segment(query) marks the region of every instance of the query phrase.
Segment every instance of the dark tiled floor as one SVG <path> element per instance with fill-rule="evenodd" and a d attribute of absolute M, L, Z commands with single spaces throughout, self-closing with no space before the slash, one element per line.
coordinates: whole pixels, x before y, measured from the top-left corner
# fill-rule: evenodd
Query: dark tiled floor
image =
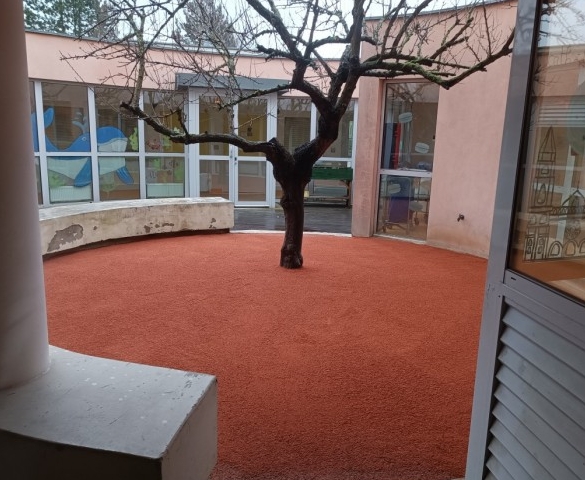
<path fill-rule="evenodd" d="M 305 232 L 314 232 L 343 233 L 347 234 L 351 233 L 351 221 L 352 209 L 343 207 L 331 206 L 323 206 L 305 205 Z M 280 207 L 274 208 L 242 208 L 235 208 L 235 221 L 234 230 L 271 230 L 284 231 L 284 213 Z"/>

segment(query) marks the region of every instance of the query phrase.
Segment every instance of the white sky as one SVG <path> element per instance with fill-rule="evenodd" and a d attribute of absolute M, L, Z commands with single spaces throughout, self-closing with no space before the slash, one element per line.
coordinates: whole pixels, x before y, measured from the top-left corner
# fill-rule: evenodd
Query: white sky
<path fill-rule="evenodd" d="M 294 27 L 299 25 L 304 15 L 305 7 L 303 0 L 275 0 L 276 5 L 280 7 L 280 11 L 286 23 Z M 366 17 L 378 17 L 391 8 L 392 4 L 396 5 L 398 0 L 370 0 L 368 6 Z M 348 22 L 351 22 L 351 9 L 353 5 L 353 0 L 320 0 L 320 6 L 328 5 L 332 8 L 341 10 Z M 232 17 L 238 17 L 243 8 L 250 12 L 252 7 L 247 6 L 245 0 L 215 0 L 225 8 Z M 449 8 L 453 8 L 454 6 L 472 3 L 479 0 L 434 0 L 426 10 L 435 10 Z M 329 45 L 320 50 L 321 55 L 331 58 L 338 57 L 343 53 L 344 46 Z M 420 4 L 421 0 L 408 0 L 409 7 L 414 7 Z M 322 32 L 319 35 L 323 36 L 331 34 L 331 29 Z M 148 4 L 150 0 L 137 0 L 138 4 Z M 160 18 L 156 17 L 156 21 L 160 21 Z"/>

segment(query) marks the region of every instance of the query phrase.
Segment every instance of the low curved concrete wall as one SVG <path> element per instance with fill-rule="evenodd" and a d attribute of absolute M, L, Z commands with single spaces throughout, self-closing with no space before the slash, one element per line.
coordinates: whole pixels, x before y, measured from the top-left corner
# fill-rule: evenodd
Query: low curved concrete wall
<path fill-rule="evenodd" d="M 94 243 L 123 238 L 157 234 L 191 231 L 229 231 L 234 225 L 234 206 L 231 201 L 218 197 L 198 198 L 147 199 L 66 205 L 39 209 L 42 255 L 56 253 Z"/>

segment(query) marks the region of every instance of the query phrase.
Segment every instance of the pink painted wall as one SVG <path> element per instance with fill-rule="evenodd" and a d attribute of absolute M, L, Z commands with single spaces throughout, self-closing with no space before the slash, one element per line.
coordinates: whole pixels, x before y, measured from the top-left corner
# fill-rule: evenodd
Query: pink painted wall
<path fill-rule="evenodd" d="M 488 254 L 505 109 L 510 63 L 510 58 L 504 58 L 489 67 L 488 71 L 475 74 L 449 90 L 441 90 L 439 99 L 433 177 L 427 236 L 427 244 L 483 256 Z M 377 210 L 376 202 L 378 190 L 382 114 L 384 106 L 384 80 L 362 79 L 362 90 L 360 95 L 352 225 L 352 234 L 356 236 L 369 236 L 373 234 Z M 506 28 L 514 25 L 516 10 L 507 2 L 489 7 L 497 13 L 497 26 Z M 464 221 L 456 222 L 459 212 L 465 216 Z M 368 47 L 364 45 L 363 57 L 369 53 Z"/>
<path fill-rule="evenodd" d="M 89 83 L 100 83 L 99 80 L 105 76 L 104 71 L 100 66 L 100 62 L 93 59 L 81 60 L 70 66 L 65 62 L 60 60 L 62 54 L 71 53 L 81 53 L 80 48 L 83 44 L 68 37 L 46 34 L 33 33 L 27 32 L 26 37 L 27 55 L 29 78 L 34 79 L 43 79 L 67 82 L 80 82 L 82 78 Z"/>
<path fill-rule="evenodd" d="M 440 92 L 435 148 L 436 156 L 434 167 L 430 210 L 426 243 L 482 256 L 488 255 L 504 119 L 510 62 L 508 57 L 489 67 L 487 72 L 474 75 L 452 89 Z M 466 219 L 457 222 L 458 214 L 463 214 Z"/>
<path fill-rule="evenodd" d="M 26 37 L 29 75 L 30 79 L 49 80 L 68 82 L 80 82 L 90 84 L 105 84 L 124 85 L 124 79 L 120 77 L 116 79 L 106 77 L 126 72 L 126 67 L 117 60 L 107 60 L 92 58 L 80 59 L 68 61 L 61 60 L 62 56 L 81 55 L 91 49 L 91 42 L 79 41 L 67 36 L 42 33 L 27 32 Z M 279 79 L 289 79 L 294 66 L 291 61 L 278 59 L 267 62 L 263 57 L 248 55 L 240 55 L 237 60 L 237 70 L 240 75 L 256 78 Z M 174 88 L 175 72 L 189 72 L 188 68 L 160 68 L 154 76 L 166 84 L 166 88 Z M 177 64 L 188 64 L 188 60 L 181 53 L 169 50 L 152 51 L 153 59 L 161 61 L 172 59 Z M 151 79 L 145 83 L 145 88 L 157 88 L 158 84 Z M 336 68 L 337 61 L 329 61 L 331 67 Z M 354 91 L 354 99 L 358 96 L 359 90 Z M 298 92 L 294 96 L 304 96 Z M 318 82 L 317 75 L 313 81 Z M 214 58 L 209 56 L 210 62 Z M 307 78 L 311 77 L 310 73 Z"/>
<path fill-rule="evenodd" d="M 371 236 L 374 230 L 379 173 L 378 175 L 380 148 L 383 120 L 384 97 L 385 93 L 384 82 L 374 78 L 362 78 L 359 102 L 356 148 L 352 203 L 352 235 L 364 237 Z"/>
<path fill-rule="evenodd" d="M 106 60 L 93 58 L 79 59 L 67 61 L 60 60 L 62 56 L 81 55 L 91 49 L 91 42 L 78 41 L 70 37 L 50 34 L 27 32 L 27 50 L 30 78 L 93 84 L 105 83 L 109 84 L 124 85 L 124 80 L 121 76 L 116 79 L 105 78 L 114 74 L 124 74 L 126 67 L 118 60 Z M 282 61 L 267 62 L 261 58 L 249 56 L 241 56 L 238 61 L 239 74 L 262 78 L 288 78 L 291 67 Z M 166 88 L 174 88 L 175 72 L 188 72 L 187 68 L 183 69 L 164 68 L 158 68 L 156 75 L 150 69 L 151 77 L 145 84 L 145 88 L 158 88 L 157 82 L 162 81 Z M 178 52 L 158 50 L 152 52 L 152 58 L 159 61 L 171 60 L 179 64 L 186 59 Z"/>

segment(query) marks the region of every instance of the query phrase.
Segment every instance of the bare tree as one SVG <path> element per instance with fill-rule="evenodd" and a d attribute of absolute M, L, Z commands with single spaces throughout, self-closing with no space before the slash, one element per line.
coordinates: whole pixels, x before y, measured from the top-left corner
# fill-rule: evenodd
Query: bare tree
<path fill-rule="evenodd" d="M 275 179 L 280 183 L 283 193 L 280 203 L 285 215 L 285 231 L 279 264 L 286 268 L 299 268 L 303 265 L 302 249 L 304 214 L 303 192 L 311 177 L 313 166 L 337 138 L 340 122 L 350 103 L 359 79 L 363 77 L 394 78 L 416 76 L 448 89 L 511 52 L 513 31 L 503 31 L 492 17 L 489 0 L 477 0 L 460 4 L 455 0 L 449 5 L 444 4 L 432 13 L 426 12 L 430 7 L 437 8 L 438 0 L 353 0 L 350 12 L 343 9 L 347 2 L 342 0 L 244 0 L 232 13 L 231 32 L 237 39 L 235 45 L 223 36 L 202 32 L 202 43 L 185 47 L 175 33 L 184 20 L 182 12 L 187 3 L 198 3 L 203 10 L 207 0 L 129 0 L 119 0 L 114 16 L 125 25 L 118 25 L 120 40 L 107 44 L 102 44 L 69 59 L 94 56 L 116 59 L 127 67 L 126 83 L 134 92 L 131 101 L 121 104 L 122 108 L 141 119 L 173 142 L 188 144 L 219 142 L 233 145 L 246 152 L 262 153 L 272 165 Z M 319 113 L 316 137 L 290 152 L 278 139 L 251 141 L 233 130 L 228 133 L 193 133 L 188 131 L 182 106 L 174 106 L 171 113 L 177 116 L 181 129 L 171 128 L 165 120 L 141 109 L 138 100 L 147 75 L 151 78 L 163 67 L 190 71 L 217 93 L 218 106 L 231 112 L 233 105 L 271 93 L 295 90 L 309 97 Z M 286 60 L 291 66 L 289 79 L 265 89 L 242 89 L 244 74 L 238 70 L 238 58 L 243 51 L 252 51 L 270 61 Z M 158 43 L 173 44 L 173 54 L 157 61 L 152 54 Z M 341 48 L 343 53 L 337 61 L 326 59 L 329 47 Z M 362 45 L 368 53 L 360 55 Z"/>

